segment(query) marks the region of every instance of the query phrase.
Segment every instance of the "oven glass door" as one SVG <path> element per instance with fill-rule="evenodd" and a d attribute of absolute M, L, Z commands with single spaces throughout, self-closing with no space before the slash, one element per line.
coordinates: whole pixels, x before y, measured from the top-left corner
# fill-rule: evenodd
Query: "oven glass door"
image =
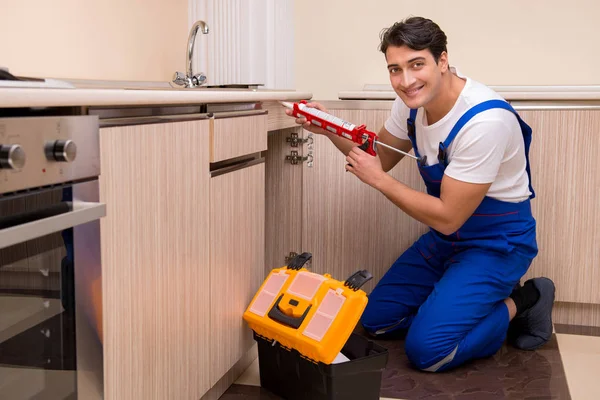
<path fill-rule="evenodd" d="M 84 398 L 78 390 L 78 365 L 82 365 L 77 355 L 86 350 L 78 347 L 78 323 L 82 313 L 77 311 L 76 274 L 83 274 L 88 266 L 77 265 L 90 263 L 89 255 L 76 257 L 78 235 L 98 223 L 98 219 L 105 214 L 104 206 L 97 203 L 75 202 L 73 198 L 74 186 L 0 199 L 0 397 L 14 400 L 27 399 L 71 399 Z M 88 314 L 93 319 L 95 307 L 102 307 L 88 302 Z M 88 281 L 99 280 L 99 273 Z M 93 321 L 92 325 L 98 325 L 100 321 Z"/>

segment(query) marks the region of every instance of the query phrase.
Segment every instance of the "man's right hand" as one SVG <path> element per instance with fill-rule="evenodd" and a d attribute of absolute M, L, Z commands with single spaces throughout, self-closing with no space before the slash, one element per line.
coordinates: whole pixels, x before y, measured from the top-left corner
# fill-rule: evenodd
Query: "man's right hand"
<path fill-rule="evenodd" d="M 307 121 L 305 117 L 299 117 L 294 121 L 305 129 L 316 134 L 323 134 L 327 135 L 331 133 L 316 126 Z M 329 113 L 327 109 L 318 102 L 311 102 L 306 104 L 306 106 L 320 110 L 326 113 Z M 293 110 L 287 109 L 286 107 L 285 111 L 288 116 L 293 116 Z"/>

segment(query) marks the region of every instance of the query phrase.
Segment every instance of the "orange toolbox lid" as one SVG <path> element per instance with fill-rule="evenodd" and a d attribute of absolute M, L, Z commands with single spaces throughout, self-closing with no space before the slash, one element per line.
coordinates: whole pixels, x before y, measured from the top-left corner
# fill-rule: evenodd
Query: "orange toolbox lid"
<path fill-rule="evenodd" d="M 312 361 L 330 364 L 339 353 L 357 324 L 368 302 L 367 294 L 359 288 L 373 277 L 365 270 L 358 271 L 343 282 L 332 278 L 328 273 L 323 275 L 310 272 L 302 266 L 313 256 L 309 253 L 304 253 L 294 258 L 288 265 L 271 271 L 252 300 L 243 316 L 249 327 L 262 337 L 277 341 L 284 347 L 297 350 L 301 354 Z"/>

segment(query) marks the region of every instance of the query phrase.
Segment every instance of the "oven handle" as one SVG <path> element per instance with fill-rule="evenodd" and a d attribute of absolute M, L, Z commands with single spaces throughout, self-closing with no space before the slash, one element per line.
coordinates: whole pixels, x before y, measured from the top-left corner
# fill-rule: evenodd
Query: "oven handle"
<path fill-rule="evenodd" d="M 46 218 L 0 230 L 0 249 L 4 248 L 33 239 L 74 227 L 83 224 L 94 221 L 106 216 L 106 207 L 105 203 L 85 202 L 78 201 L 70 203 L 72 211 Z"/>

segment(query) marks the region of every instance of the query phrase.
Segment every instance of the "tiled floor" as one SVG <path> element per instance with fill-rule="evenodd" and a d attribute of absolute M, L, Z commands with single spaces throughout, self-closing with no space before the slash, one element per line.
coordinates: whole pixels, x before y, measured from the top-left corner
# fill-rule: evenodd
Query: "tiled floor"
<path fill-rule="evenodd" d="M 557 325 L 552 340 L 542 348 L 534 352 L 520 351 L 509 346 L 505 346 L 492 358 L 476 361 L 455 370 L 444 373 L 427 373 L 418 371 L 410 366 L 403 349 L 403 341 L 377 341 L 389 350 L 389 360 L 383 376 L 380 394 L 381 399 L 482 399 L 556 399 L 593 400 L 600 399 L 600 329 L 596 328 Z M 258 359 L 251 366 L 221 398 L 221 400 L 278 400 L 279 398 L 260 387 Z"/>

